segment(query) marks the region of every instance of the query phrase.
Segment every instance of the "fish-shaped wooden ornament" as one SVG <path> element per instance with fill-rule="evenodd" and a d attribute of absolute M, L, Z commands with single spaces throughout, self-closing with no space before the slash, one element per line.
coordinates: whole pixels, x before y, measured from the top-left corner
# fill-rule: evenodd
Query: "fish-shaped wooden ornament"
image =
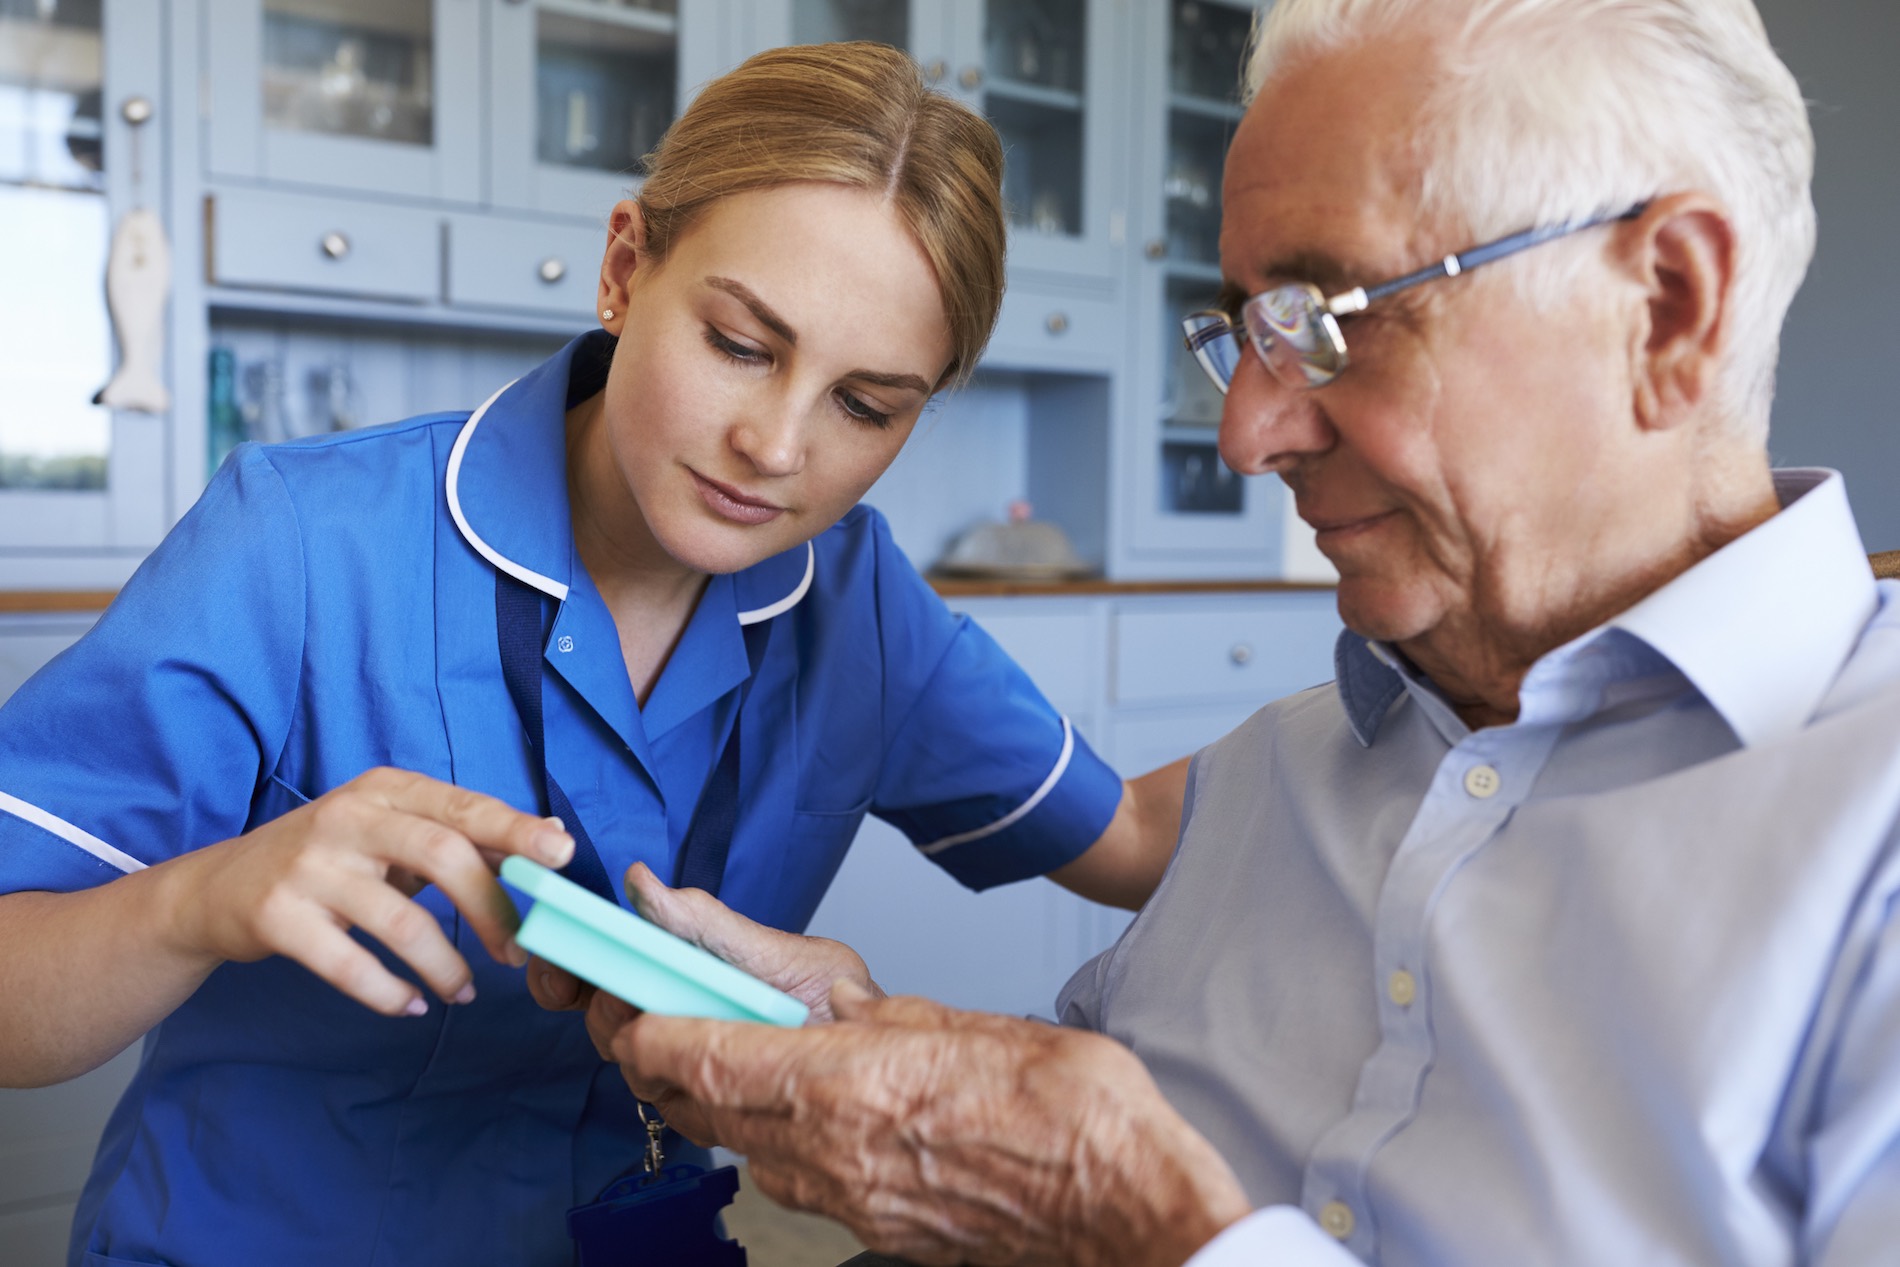
<path fill-rule="evenodd" d="M 162 379 L 165 310 L 172 275 L 171 254 L 165 231 L 157 215 L 145 207 L 134 207 L 122 217 L 114 234 L 106 268 L 106 294 L 120 353 L 120 365 L 108 383 L 95 396 L 92 402 L 116 409 L 162 414 L 170 409 L 170 395 Z"/>

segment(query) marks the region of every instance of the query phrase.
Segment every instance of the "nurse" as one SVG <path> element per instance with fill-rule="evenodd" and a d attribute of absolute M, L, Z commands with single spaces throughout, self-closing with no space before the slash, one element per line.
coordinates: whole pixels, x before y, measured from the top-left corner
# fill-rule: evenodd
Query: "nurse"
<path fill-rule="evenodd" d="M 861 43 L 765 53 L 705 89 L 653 155 L 639 198 L 613 209 L 595 329 L 473 411 L 236 453 L 93 630 L 0 708 L 0 1084 L 33 1086 L 77 1075 L 146 1035 L 139 1070 L 105 1133 L 72 1233 L 73 1263 L 565 1263 L 564 1216 L 639 1157 L 643 1135 L 619 1069 L 599 1060 L 578 1017 L 534 1006 L 512 938 L 517 909 L 492 873 L 501 854 L 530 854 L 613 896 L 635 862 L 781 929 L 804 927 L 867 811 L 894 822 L 933 860 L 973 888 L 1049 873 L 1087 896 L 1134 905 L 1152 888 L 1174 844 L 1182 768 L 1123 784 L 980 630 L 946 611 L 859 498 L 894 458 L 932 395 L 971 372 L 994 321 L 1004 281 L 1000 149 L 986 122 L 925 86 L 903 54 Z"/>

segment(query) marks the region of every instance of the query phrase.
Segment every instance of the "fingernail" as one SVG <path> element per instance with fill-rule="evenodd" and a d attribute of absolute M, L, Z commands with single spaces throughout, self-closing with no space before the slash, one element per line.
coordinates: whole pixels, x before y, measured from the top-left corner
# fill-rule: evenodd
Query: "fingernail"
<path fill-rule="evenodd" d="M 449 1001 L 453 1004 L 466 1004 L 472 1001 L 477 994 L 472 982 L 466 984 L 451 997 Z"/>
<path fill-rule="evenodd" d="M 511 965 L 518 968 L 525 967 L 529 961 L 530 955 L 517 941 L 510 939 L 507 943 L 505 949 L 506 958 Z"/>
<path fill-rule="evenodd" d="M 565 865 L 572 857 L 575 845 L 572 837 L 558 827 L 559 819 L 548 820 L 553 825 L 537 832 L 534 839 L 534 847 L 537 854 L 546 864 L 557 868 Z"/>
<path fill-rule="evenodd" d="M 404 1015 L 412 1017 L 418 1017 L 426 1014 L 428 1007 L 425 999 L 418 995 L 411 998 L 404 1008 Z"/>

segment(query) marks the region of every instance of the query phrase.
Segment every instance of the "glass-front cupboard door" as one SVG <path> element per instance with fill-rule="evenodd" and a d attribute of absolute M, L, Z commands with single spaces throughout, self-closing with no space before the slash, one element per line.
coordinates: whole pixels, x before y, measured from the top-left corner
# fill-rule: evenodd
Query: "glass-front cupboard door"
<path fill-rule="evenodd" d="M 1119 191 L 1124 170 L 1110 138 L 1125 125 L 1124 29 L 1131 0 L 765 0 L 747 52 L 774 44 L 869 38 L 907 48 L 923 67 L 927 81 L 987 114 L 1004 143 L 1012 267 L 1107 281 L 1119 271 L 1116 252 L 1125 242 L 1125 216 Z"/>
<path fill-rule="evenodd" d="M 114 225 L 130 207 L 163 208 L 162 160 L 158 136 L 142 136 L 143 152 L 135 157 L 121 107 L 134 100 L 141 120 L 164 108 L 157 57 L 160 17 L 148 0 L 0 0 L 0 225 L 0 379 L 7 397 L 0 409 L 0 565 L 16 587 L 61 588 L 75 584 L 73 564 L 47 552 L 144 548 L 155 542 L 163 524 L 161 475 L 167 416 L 110 409 L 94 401 L 118 365 L 107 299 L 106 272 Z M 144 296 L 120 295 L 128 321 Z"/>
<path fill-rule="evenodd" d="M 207 162 L 211 175 L 467 202 L 479 201 L 483 191 L 482 115 L 483 27 L 486 0 L 205 0 L 208 111 Z"/>
<path fill-rule="evenodd" d="M 1141 198 L 1143 337 L 1153 340 L 1153 351 L 1141 358 L 1137 427 L 1144 437 L 1131 468 L 1137 550 L 1159 558 L 1174 554 L 1224 560 L 1256 575 L 1277 569 L 1283 488 L 1275 478 L 1243 479 L 1223 464 L 1216 447 L 1223 398 L 1187 352 L 1180 337 L 1180 319 L 1192 311 L 1211 306 L 1219 289 L 1220 192 L 1226 150 L 1241 116 L 1241 76 L 1255 9 L 1246 0 L 1157 0 L 1136 36 L 1138 47 L 1166 50 L 1144 71 L 1143 116 L 1138 122 L 1145 168 L 1136 184 Z"/>
<path fill-rule="evenodd" d="M 637 189 L 645 160 L 698 84 L 716 72 L 720 14 L 703 0 L 511 0 L 492 9 L 490 122 L 491 202 L 497 206 L 605 220 L 613 203 Z"/>

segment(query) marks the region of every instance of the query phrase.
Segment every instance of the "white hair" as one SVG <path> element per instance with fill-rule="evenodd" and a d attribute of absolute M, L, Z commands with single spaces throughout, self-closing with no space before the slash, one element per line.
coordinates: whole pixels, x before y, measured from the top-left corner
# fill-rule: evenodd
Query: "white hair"
<path fill-rule="evenodd" d="M 1718 404 L 1740 433 L 1765 443 L 1783 320 L 1814 253 L 1815 218 L 1811 195 L 1813 138 L 1799 85 L 1774 52 L 1752 0 L 1280 0 L 1261 17 L 1246 76 L 1249 101 L 1283 64 L 1370 38 L 1406 31 L 1445 37 L 1441 77 L 1419 110 L 1420 212 L 1425 222 L 1470 233 L 1474 243 L 1526 228 L 1622 210 L 1656 196 L 1687 190 L 1703 191 L 1724 206 L 1737 237 L 1729 357 L 1720 374 Z M 1552 245 L 1516 258 L 1518 280 L 1534 303 L 1554 304 L 1574 280 L 1582 255 Z"/>

